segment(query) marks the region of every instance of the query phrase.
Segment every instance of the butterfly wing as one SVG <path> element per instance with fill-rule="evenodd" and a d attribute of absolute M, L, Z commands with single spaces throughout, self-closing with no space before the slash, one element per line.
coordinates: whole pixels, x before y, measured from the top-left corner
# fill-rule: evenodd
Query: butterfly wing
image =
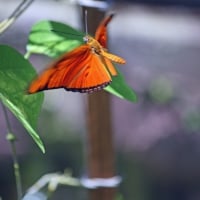
<path fill-rule="evenodd" d="M 100 43 L 103 48 L 107 48 L 107 26 L 108 24 L 112 19 L 114 15 L 115 14 L 111 14 L 106 17 L 105 18 L 100 24 L 97 29 L 95 35 L 95 39 Z M 113 54 L 108 53 L 106 50 L 107 49 L 102 49 L 101 56 L 102 54 L 103 59 L 102 59 L 104 63 L 108 69 L 112 76 L 118 75 L 117 74 L 117 72 L 114 66 L 111 61 L 121 64 L 124 64 L 125 62 L 126 61 L 122 58 Z"/>
<path fill-rule="evenodd" d="M 95 39 L 105 48 L 107 47 L 107 26 L 109 22 L 110 22 L 114 15 L 115 14 L 111 14 L 109 15 L 101 22 L 96 31 L 95 35 Z"/>
<path fill-rule="evenodd" d="M 111 81 L 111 77 L 105 66 L 101 61 L 101 59 L 98 55 L 90 53 L 85 61 L 80 65 L 82 69 L 73 79 L 65 89 L 68 90 L 82 92 L 86 92 L 88 93 L 99 90 L 103 88 L 108 85 Z"/>
<path fill-rule="evenodd" d="M 44 90 L 59 88 L 64 88 L 69 91 L 88 92 L 92 92 L 101 89 L 107 85 L 111 82 L 111 78 L 106 68 L 102 62 L 101 63 L 101 58 L 97 54 L 91 53 L 90 47 L 86 44 L 79 47 L 69 53 L 66 54 L 54 63 L 47 69 L 36 79 L 32 82 L 28 90 L 29 93 L 35 93 Z"/>

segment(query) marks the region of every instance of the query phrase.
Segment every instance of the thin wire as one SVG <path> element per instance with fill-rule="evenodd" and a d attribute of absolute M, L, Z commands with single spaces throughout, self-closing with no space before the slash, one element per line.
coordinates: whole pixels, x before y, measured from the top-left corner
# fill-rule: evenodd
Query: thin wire
<path fill-rule="evenodd" d="M 87 36 L 88 34 L 88 29 L 87 16 L 87 10 L 85 10 L 85 32 Z"/>

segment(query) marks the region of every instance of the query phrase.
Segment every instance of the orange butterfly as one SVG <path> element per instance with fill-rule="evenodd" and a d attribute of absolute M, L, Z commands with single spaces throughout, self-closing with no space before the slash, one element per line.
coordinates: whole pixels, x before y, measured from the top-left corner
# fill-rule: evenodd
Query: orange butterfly
<path fill-rule="evenodd" d="M 81 45 L 70 52 L 65 54 L 56 61 L 37 78 L 30 84 L 28 91 L 30 94 L 45 90 L 59 88 L 63 88 L 69 91 L 85 93 L 88 93 L 99 90 L 110 84 L 112 80 L 111 76 L 117 75 L 117 72 L 113 65 L 111 61 L 122 64 L 126 63 L 124 59 L 108 52 L 106 48 L 107 46 L 107 26 L 109 22 L 110 22 L 114 15 L 110 13 L 100 24 L 97 29 L 95 35 L 95 39 L 87 34 L 84 38 L 85 44 Z"/>

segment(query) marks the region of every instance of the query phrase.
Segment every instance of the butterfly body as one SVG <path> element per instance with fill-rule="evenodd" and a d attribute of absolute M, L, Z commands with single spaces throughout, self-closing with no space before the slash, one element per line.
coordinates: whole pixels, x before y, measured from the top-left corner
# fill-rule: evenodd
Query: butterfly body
<path fill-rule="evenodd" d="M 113 54 L 108 53 L 106 48 L 107 44 L 107 34 L 106 27 L 109 21 L 112 19 L 113 15 L 110 15 L 102 21 L 97 30 L 94 38 L 89 35 L 87 35 L 83 38 L 86 43 L 76 48 L 70 52 L 65 54 L 56 61 L 37 78 L 33 81 L 29 87 L 28 91 L 30 94 L 45 90 L 59 88 L 63 88 L 70 91 L 85 93 L 88 93 L 100 90 L 112 82 L 111 76 L 118 75 L 111 61 L 122 64 L 126 63 L 124 59 Z"/>

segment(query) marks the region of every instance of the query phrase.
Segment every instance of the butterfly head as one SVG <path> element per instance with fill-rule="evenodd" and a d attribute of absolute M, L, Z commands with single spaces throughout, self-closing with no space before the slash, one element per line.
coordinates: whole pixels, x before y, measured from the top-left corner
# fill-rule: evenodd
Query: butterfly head
<path fill-rule="evenodd" d="M 100 53 L 102 49 L 102 47 L 98 41 L 92 37 L 88 35 L 86 35 L 83 39 L 85 43 L 89 46 L 93 53 L 100 54 Z"/>
<path fill-rule="evenodd" d="M 83 37 L 83 41 L 88 44 L 89 43 L 91 43 L 93 39 L 91 36 L 87 35 Z"/>

